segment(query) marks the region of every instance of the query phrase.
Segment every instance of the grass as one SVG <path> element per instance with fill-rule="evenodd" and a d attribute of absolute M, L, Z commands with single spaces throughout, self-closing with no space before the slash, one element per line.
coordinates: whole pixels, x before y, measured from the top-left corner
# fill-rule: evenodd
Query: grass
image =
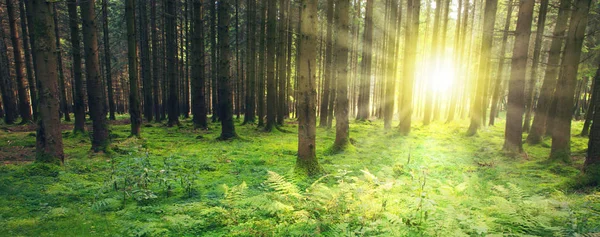
<path fill-rule="evenodd" d="M 219 124 L 211 124 L 208 131 L 194 130 L 190 120 L 182 120 L 183 126 L 170 128 L 157 123 L 142 128 L 142 139 L 129 138 L 129 125 L 111 125 L 112 145 L 108 154 L 94 154 L 89 151 L 90 143 L 87 135 L 74 136 L 68 131 L 63 131 L 66 157 L 64 166 L 59 167 L 33 163 L 5 161 L 0 170 L 0 236 L 272 236 L 305 236 L 312 235 L 335 236 L 363 235 L 406 236 L 522 235 L 559 236 L 600 232 L 600 192 L 596 189 L 572 190 L 569 184 L 578 178 L 588 139 L 572 136 L 572 164 L 547 163 L 550 140 L 536 146 L 524 145 L 528 156 L 512 157 L 501 151 L 504 125 L 502 121 L 495 126 L 485 128 L 475 136 L 466 137 L 467 121 L 444 124 L 438 121 L 426 127 L 416 124 L 408 137 L 399 136 L 395 131 L 384 131 L 380 121 L 351 123 L 352 150 L 336 153 L 329 151 L 335 138 L 335 129 L 317 129 L 317 156 L 328 175 L 317 180 L 307 180 L 293 175 L 297 145 L 297 125 L 290 121 L 284 128 L 292 133 L 277 131 L 266 133 L 252 126 L 236 126 L 240 139 L 222 142 L 216 140 L 220 133 Z M 0 131 L 0 151 L 19 149 L 34 149 L 36 140 L 31 131 L 14 132 Z M 572 134 L 579 134 L 582 124 L 575 121 Z"/>

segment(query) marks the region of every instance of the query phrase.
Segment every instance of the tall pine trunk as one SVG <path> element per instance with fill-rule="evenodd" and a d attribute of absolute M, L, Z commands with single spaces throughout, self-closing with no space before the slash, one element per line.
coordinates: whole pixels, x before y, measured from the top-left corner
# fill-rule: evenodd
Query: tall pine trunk
<path fill-rule="evenodd" d="M 204 24 L 203 20 L 204 16 L 204 7 L 203 9 L 204 0 L 194 0 L 193 5 L 193 14 L 192 49 L 192 63 L 191 80 L 192 108 L 193 120 L 195 128 L 206 129 L 208 128 L 207 121 L 207 114 L 206 116 L 207 109 L 205 103 L 205 84 L 206 86 L 204 67 Z"/>
<path fill-rule="evenodd" d="M 33 0 L 33 10 L 35 17 L 31 23 L 33 27 L 32 33 L 34 34 L 37 40 L 33 47 L 33 49 L 37 55 L 37 65 L 38 89 L 45 93 L 40 93 L 39 102 L 39 116 L 36 139 L 36 160 L 41 162 L 58 163 L 64 162 L 64 156 L 62 134 L 60 126 L 59 107 L 59 95 L 56 51 L 55 36 L 55 27 L 52 16 L 52 5 L 55 4 L 44 0 Z"/>
<path fill-rule="evenodd" d="M 524 120 L 523 129 L 525 132 L 529 132 L 531 123 L 531 115 L 533 111 L 534 104 L 534 100 L 535 86 L 537 82 L 539 63 L 541 51 L 547 11 L 549 3 L 549 0 L 541 0 L 541 4 L 539 9 L 536 32 L 534 44 L 534 50 L 532 66 L 526 97 L 526 114 Z"/>
<path fill-rule="evenodd" d="M 334 150 L 344 150 L 349 144 L 349 118 L 348 83 L 350 75 L 348 68 L 348 64 L 350 40 L 350 22 L 349 20 L 350 0 L 337 0 L 336 2 L 337 10 L 335 14 L 336 16 L 336 27 L 339 31 L 336 35 L 336 55 L 335 60 L 337 80 L 336 87 L 336 93 L 337 97 L 335 110 L 336 120 L 336 138 L 333 147 Z"/>
<path fill-rule="evenodd" d="M 92 150 L 95 152 L 106 151 L 109 144 L 109 139 L 108 122 L 106 118 L 105 100 L 103 90 L 104 90 L 100 76 L 100 71 L 98 53 L 98 44 L 97 29 L 95 9 L 95 0 L 80 1 L 81 11 L 81 17 L 83 25 L 82 29 L 85 57 L 87 91 L 90 116 L 93 122 L 92 141 Z M 41 110 L 39 115 L 43 116 Z"/>
<path fill-rule="evenodd" d="M 137 57 L 137 41 L 136 36 L 135 13 L 135 0 L 127 0 L 125 8 L 127 30 L 128 60 L 128 69 L 130 89 L 129 98 L 129 108 L 131 127 L 131 136 L 140 137 L 140 131 L 142 120 L 141 110 L 140 106 L 139 89 L 138 64 Z"/>
<path fill-rule="evenodd" d="M 235 130 L 233 118 L 232 88 L 232 79 L 230 76 L 230 60 L 229 26 L 230 18 L 229 14 L 230 12 L 230 0 L 220 0 L 218 6 L 218 14 L 219 18 L 218 33 L 219 41 L 218 39 L 219 53 L 219 69 L 218 76 L 219 74 L 218 91 L 219 96 L 218 98 L 221 123 L 221 134 L 219 138 L 221 140 L 229 140 L 237 137 Z"/>
<path fill-rule="evenodd" d="M 373 9 L 374 1 L 367 1 L 366 5 L 365 22 L 364 27 L 363 44 L 362 51 L 361 72 L 359 82 L 358 111 L 357 116 L 357 120 L 364 120 L 368 119 L 369 115 L 369 104 L 371 95 L 370 90 L 371 92 L 370 84 L 371 86 L 372 60 L 373 54 L 372 50 L 373 30 Z"/>

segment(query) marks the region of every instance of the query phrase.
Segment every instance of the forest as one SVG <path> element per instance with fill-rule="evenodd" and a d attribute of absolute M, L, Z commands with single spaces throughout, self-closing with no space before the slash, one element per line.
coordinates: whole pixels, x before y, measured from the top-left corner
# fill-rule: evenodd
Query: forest
<path fill-rule="evenodd" d="M 0 236 L 600 236 L 600 122 L 600 74 L 600 0 L 42 0 L 0 0 Z"/>

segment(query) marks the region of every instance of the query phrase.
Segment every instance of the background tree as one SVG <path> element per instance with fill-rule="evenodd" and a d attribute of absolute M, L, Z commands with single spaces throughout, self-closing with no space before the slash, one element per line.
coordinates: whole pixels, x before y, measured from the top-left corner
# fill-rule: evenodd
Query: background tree
<path fill-rule="evenodd" d="M 413 87 L 415 78 L 416 58 L 419 30 L 420 0 L 408 0 L 407 15 L 408 20 L 406 30 L 406 39 L 404 51 L 403 80 L 403 90 L 400 108 L 400 119 L 399 130 L 402 135 L 409 135 L 411 128 L 413 106 Z"/>
<path fill-rule="evenodd" d="M 74 88 L 73 94 L 74 108 L 74 133 L 85 133 L 85 106 L 83 85 L 82 72 L 81 49 L 80 43 L 79 20 L 77 13 L 77 0 L 68 0 L 67 4 L 69 17 L 70 34 L 72 61 Z"/>
<path fill-rule="evenodd" d="M 5 124 L 13 124 L 18 117 L 17 100 L 14 87 L 14 83 L 10 74 L 10 62 L 7 53 L 7 47 L 4 40 L 5 39 L 4 30 L 0 30 L 0 91 L 2 94 L 2 99 L 4 111 L 5 112 L 4 119 Z M 0 16 L 0 22 L 2 22 L 2 18 Z"/>
<path fill-rule="evenodd" d="M 334 0 L 327 0 L 327 30 L 325 42 L 326 43 L 325 52 L 324 62 L 322 62 L 323 66 L 323 84 L 322 88 L 321 103 L 319 109 L 320 116 L 319 127 L 331 127 L 328 124 L 330 93 L 331 83 L 332 79 L 335 75 L 333 69 L 332 61 L 333 59 L 333 40 L 334 8 Z"/>
<path fill-rule="evenodd" d="M 247 80 L 246 88 L 245 109 L 244 124 L 255 124 L 256 96 L 256 29 L 256 0 L 247 0 L 247 17 L 246 21 L 247 25 L 247 57 L 248 69 L 246 70 L 247 74 L 246 76 Z"/>
<path fill-rule="evenodd" d="M 277 96 L 276 78 L 275 69 L 276 56 L 275 47 L 276 37 L 277 9 L 276 0 L 268 0 L 267 19 L 267 35 L 269 44 L 267 44 L 267 50 L 266 52 L 269 57 L 267 57 L 266 68 L 267 66 L 267 98 L 266 102 L 267 106 L 266 111 L 266 120 L 265 131 L 271 131 L 274 126 L 275 126 L 277 110 L 276 104 Z"/>
<path fill-rule="evenodd" d="M 180 125 L 179 119 L 178 108 L 179 104 L 178 101 L 177 70 L 176 65 L 177 57 L 177 47 L 176 36 L 177 28 L 176 21 L 175 0 L 166 0 L 165 24 L 166 30 L 166 50 L 167 60 L 168 94 L 168 103 L 167 107 L 168 115 L 168 127 Z"/>
<path fill-rule="evenodd" d="M 9 26 L 11 38 L 13 53 L 15 76 L 17 84 L 19 113 L 22 119 L 21 123 L 24 124 L 32 121 L 32 117 L 31 106 L 29 98 L 29 94 L 27 90 L 27 82 L 25 81 L 24 68 L 24 64 L 22 54 L 22 41 L 19 40 L 19 32 L 17 29 L 17 23 L 16 10 L 14 6 L 13 0 L 6 0 L 6 7 L 9 22 Z"/>
<path fill-rule="evenodd" d="M 350 41 L 351 36 L 350 31 L 349 13 L 350 9 L 350 0 L 336 0 L 337 11 L 336 12 L 336 27 L 339 31 L 336 35 L 336 56 L 335 60 L 337 80 L 336 84 L 337 96 L 335 112 L 336 118 L 336 138 L 333 146 L 334 150 L 344 150 L 349 144 L 349 116 L 348 112 L 349 108 L 348 95 L 348 80 L 349 76 L 348 65 L 348 61 Z"/>
<path fill-rule="evenodd" d="M 33 0 L 33 4 L 34 18 L 32 24 L 33 28 L 32 31 L 37 40 L 33 47 L 37 55 L 36 59 L 38 82 L 37 86 L 40 92 L 39 99 L 39 117 L 36 138 L 36 160 L 41 162 L 58 163 L 64 162 L 64 156 L 62 134 L 60 126 L 58 80 L 55 35 L 54 31 L 55 27 L 52 16 L 52 5 L 55 4 L 44 0 Z"/>
<path fill-rule="evenodd" d="M 369 103 L 371 95 L 370 84 L 371 86 L 371 76 L 372 56 L 373 20 L 373 9 L 374 1 L 367 1 L 365 11 L 365 17 L 363 43 L 362 54 L 361 69 L 359 89 L 358 106 L 357 120 L 364 120 L 368 119 L 369 115 Z"/>
<path fill-rule="evenodd" d="M 112 72 L 111 55 L 112 55 L 110 47 L 109 27 L 108 14 L 109 9 L 108 0 L 102 0 L 102 9 L 103 29 L 104 57 L 105 65 L 104 63 L 106 83 L 108 88 L 107 90 L 109 113 L 109 120 L 116 120 L 115 113 L 115 107 L 113 83 Z M 104 89 L 101 90 L 104 91 Z"/>
<path fill-rule="evenodd" d="M 131 125 L 131 136 L 139 137 L 142 119 L 140 108 L 139 87 L 137 52 L 136 30 L 135 19 L 135 0 L 127 0 L 125 9 L 126 15 L 127 32 L 128 52 L 128 62 L 130 91 L 129 96 L 129 110 Z"/>
<path fill-rule="evenodd" d="M 194 0 L 193 5 L 193 17 L 192 60 L 192 76 L 191 80 L 192 98 L 192 110 L 194 126 L 201 129 L 208 129 L 206 111 L 207 111 L 205 103 L 205 88 L 204 55 L 204 24 L 203 19 L 204 17 L 203 0 Z"/>

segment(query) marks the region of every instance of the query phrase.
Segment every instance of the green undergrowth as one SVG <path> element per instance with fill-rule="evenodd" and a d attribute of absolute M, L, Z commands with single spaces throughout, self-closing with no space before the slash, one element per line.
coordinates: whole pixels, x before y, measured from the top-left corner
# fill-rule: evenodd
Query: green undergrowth
<path fill-rule="evenodd" d="M 283 128 L 287 133 L 275 129 L 269 133 L 250 125 L 235 127 L 240 139 L 222 142 L 216 139 L 220 134 L 219 124 L 212 123 L 208 131 L 194 130 L 190 120 L 182 120 L 182 126 L 169 128 L 157 122 L 142 128 L 142 138 L 129 138 L 129 125 L 111 125 L 112 145 L 108 153 L 94 154 L 90 152 L 89 134 L 72 135 L 70 131 L 64 131 L 66 159 L 63 166 L 21 162 L 9 162 L 0 168 L 0 236 L 524 236 L 580 236 L 600 232 L 600 193 L 597 189 L 573 190 L 570 184 L 579 176 L 588 139 L 572 136 L 572 161 L 568 164 L 547 162 L 550 140 L 535 146 L 524 145 L 527 155 L 511 156 L 501 151 L 504 123 L 485 128 L 474 136 L 466 136 L 467 120 L 446 124 L 439 122 L 426 126 L 414 125 L 410 136 L 401 136 L 395 131 L 384 131 L 380 121 L 351 122 L 351 148 L 345 151 L 331 152 L 336 130 L 317 128 L 317 155 L 326 175 L 312 179 L 297 177 L 294 172 L 297 144 L 297 124 L 290 120 Z M 19 146 L 31 149 L 35 146 L 35 137 L 29 132 L 10 132 L 0 129 L 0 149 Z M 575 122 L 572 134 L 578 134 L 582 123 Z"/>

